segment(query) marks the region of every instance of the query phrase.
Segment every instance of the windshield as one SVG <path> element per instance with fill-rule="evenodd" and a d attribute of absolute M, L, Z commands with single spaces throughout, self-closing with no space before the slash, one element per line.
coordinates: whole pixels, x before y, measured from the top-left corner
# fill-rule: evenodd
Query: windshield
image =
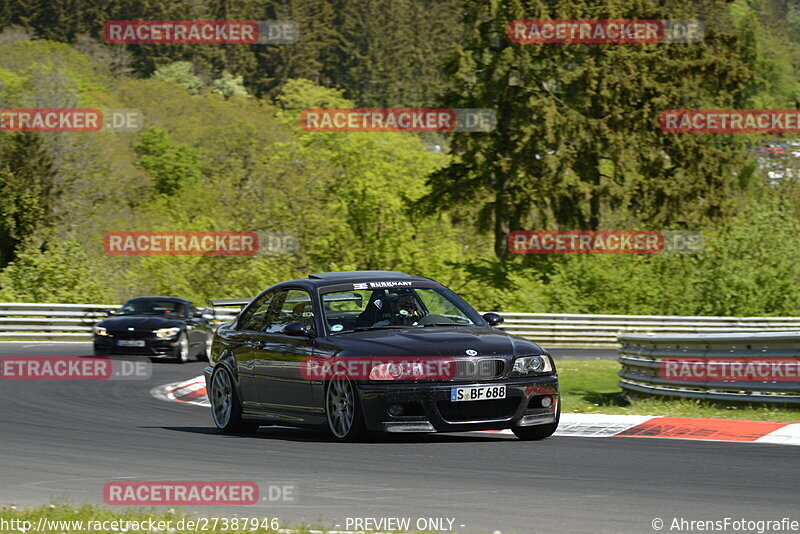
<path fill-rule="evenodd" d="M 169 300 L 151 299 L 137 299 L 126 302 L 118 312 L 117 315 L 152 315 L 175 316 L 185 316 L 185 307 L 184 303 Z"/>
<path fill-rule="evenodd" d="M 477 313 L 451 291 L 444 288 L 385 288 L 370 290 L 351 290 L 326 293 L 322 295 L 323 312 L 329 331 L 334 333 L 383 328 L 419 328 L 427 326 L 451 326 L 483 324 Z"/>

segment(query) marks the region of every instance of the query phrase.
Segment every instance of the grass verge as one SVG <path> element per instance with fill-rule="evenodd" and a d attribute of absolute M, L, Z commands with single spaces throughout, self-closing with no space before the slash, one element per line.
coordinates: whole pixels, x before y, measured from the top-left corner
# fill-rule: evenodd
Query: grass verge
<path fill-rule="evenodd" d="M 623 394 L 617 383 L 620 364 L 613 360 L 584 360 L 563 359 L 556 360 L 562 396 L 562 411 L 566 413 L 592 413 L 649 415 L 689 417 L 744 419 L 767 421 L 787 421 L 800 422 L 800 409 L 785 408 L 761 405 L 730 405 L 699 400 L 682 399 L 630 398 Z"/>

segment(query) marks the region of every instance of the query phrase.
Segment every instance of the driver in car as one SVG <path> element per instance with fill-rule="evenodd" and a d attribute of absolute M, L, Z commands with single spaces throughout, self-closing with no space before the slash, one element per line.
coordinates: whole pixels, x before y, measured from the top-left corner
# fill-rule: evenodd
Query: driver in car
<path fill-rule="evenodd" d="M 424 315 L 419 309 L 415 298 L 413 294 L 409 292 L 400 294 L 392 292 L 387 294 L 384 298 L 375 302 L 375 304 L 385 309 L 382 320 L 377 322 L 372 325 L 372 327 L 394 325 L 416 325 L 418 320 Z"/>

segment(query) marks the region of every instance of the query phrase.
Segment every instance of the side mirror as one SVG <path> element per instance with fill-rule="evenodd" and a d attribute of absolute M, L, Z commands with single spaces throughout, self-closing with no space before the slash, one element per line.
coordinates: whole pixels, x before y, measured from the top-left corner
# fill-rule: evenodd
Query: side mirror
<path fill-rule="evenodd" d="M 488 312 L 482 316 L 485 321 L 492 327 L 502 324 L 504 320 L 503 316 L 497 313 L 492 312 Z"/>
<path fill-rule="evenodd" d="M 287 335 L 301 337 L 308 337 L 310 338 L 315 336 L 313 331 L 306 323 L 300 322 L 293 322 L 286 325 L 283 330 L 283 333 Z"/>

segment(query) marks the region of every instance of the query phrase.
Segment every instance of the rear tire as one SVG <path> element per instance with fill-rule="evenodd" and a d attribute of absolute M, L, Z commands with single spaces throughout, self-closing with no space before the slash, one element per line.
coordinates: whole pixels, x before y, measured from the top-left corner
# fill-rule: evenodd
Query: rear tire
<path fill-rule="evenodd" d="M 550 437 L 557 429 L 560 419 L 560 397 L 556 415 L 556 421 L 552 423 L 540 425 L 524 427 L 512 427 L 512 431 L 520 440 L 527 441 L 538 441 Z"/>
<path fill-rule="evenodd" d="M 338 375 L 329 380 L 325 393 L 325 409 L 328 432 L 333 441 L 344 442 L 353 442 L 362 441 L 366 436 L 366 427 L 364 423 L 363 415 L 356 387 L 345 375 Z"/>
<path fill-rule="evenodd" d="M 242 411 L 240 402 L 231 375 L 225 367 L 220 366 L 213 371 L 210 383 L 209 400 L 212 411 L 212 418 L 216 426 L 224 433 L 247 433 L 256 431 L 259 425 L 243 421 L 241 417 Z"/>

